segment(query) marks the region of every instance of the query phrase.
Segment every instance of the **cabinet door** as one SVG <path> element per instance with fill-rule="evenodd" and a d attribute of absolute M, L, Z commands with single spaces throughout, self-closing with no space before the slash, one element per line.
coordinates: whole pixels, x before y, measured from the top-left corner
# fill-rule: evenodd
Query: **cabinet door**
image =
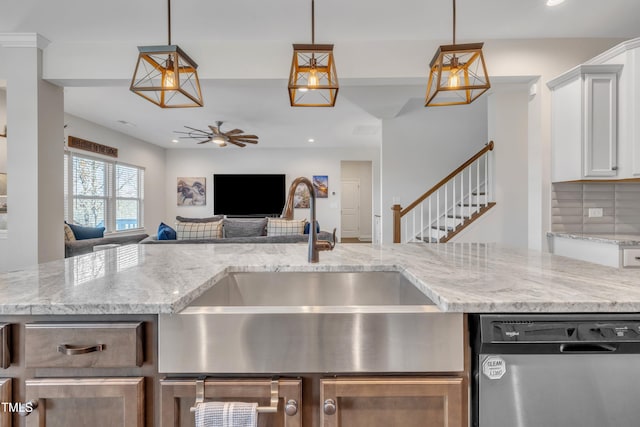
<path fill-rule="evenodd" d="M 350 378 L 326 379 L 321 381 L 320 393 L 321 405 L 320 411 L 321 427 L 466 427 L 468 422 L 467 381 L 462 377 L 413 377 L 409 378 Z"/>
<path fill-rule="evenodd" d="M 195 416 L 189 409 L 195 405 L 196 389 L 196 378 L 189 379 L 165 379 L 160 381 L 161 387 L 161 427 L 189 427 L 195 425 Z M 204 397 L 206 401 L 229 401 L 256 402 L 261 406 L 269 406 L 271 391 L 271 379 L 206 379 L 204 390 Z M 277 413 L 258 413 L 258 427 L 302 427 L 302 381 L 298 379 L 279 379 L 278 384 L 278 392 L 279 400 Z M 290 415 L 285 414 L 286 404 L 292 405 L 291 401 L 295 401 L 296 411 L 289 407 Z"/>
<path fill-rule="evenodd" d="M 27 427 L 61 426 L 70 427 L 144 427 L 144 377 L 135 378 L 51 378 L 26 380 L 26 397 L 28 402 L 37 402 L 37 406 L 27 417 Z"/>
<path fill-rule="evenodd" d="M 584 146 L 584 177 L 605 177 L 617 175 L 617 73 L 593 73 L 595 74 L 584 74 L 583 140 Z"/>
<path fill-rule="evenodd" d="M 0 378 L 0 402 L 6 402 L 12 403 L 11 382 L 11 378 Z M 3 407 L 0 407 L 0 427 L 11 427 L 11 412 Z"/>

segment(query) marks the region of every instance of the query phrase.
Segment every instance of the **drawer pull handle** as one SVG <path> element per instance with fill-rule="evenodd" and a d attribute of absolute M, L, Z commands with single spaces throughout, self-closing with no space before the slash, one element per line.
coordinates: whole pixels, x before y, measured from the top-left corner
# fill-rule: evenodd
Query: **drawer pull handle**
<path fill-rule="evenodd" d="M 636 256 L 635 259 L 636 260 L 640 260 L 640 256 Z"/>
<path fill-rule="evenodd" d="M 104 344 L 99 344 L 91 346 L 82 347 L 72 346 L 66 344 L 62 344 L 57 347 L 58 352 L 67 355 L 75 355 L 86 354 L 96 352 L 100 352 L 105 350 Z"/>

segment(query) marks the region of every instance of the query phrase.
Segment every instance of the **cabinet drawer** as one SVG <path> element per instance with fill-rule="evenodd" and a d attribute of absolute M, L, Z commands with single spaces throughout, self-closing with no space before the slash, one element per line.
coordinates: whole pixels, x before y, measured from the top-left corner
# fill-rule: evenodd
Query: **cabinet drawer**
<path fill-rule="evenodd" d="M 142 322 L 76 323 L 56 323 L 31 323 L 25 325 L 25 354 L 27 367 L 65 367 L 76 368 L 99 367 L 130 367 L 141 366 L 143 362 L 143 351 Z"/>
<path fill-rule="evenodd" d="M 640 249 L 623 249 L 623 267 L 640 267 Z"/>
<path fill-rule="evenodd" d="M 0 323 L 0 368 L 8 368 L 10 364 L 10 329 L 11 325 L 7 323 Z"/>
<path fill-rule="evenodd" d="M 0 398 L 1 402 L 12 402 L 11 383 L 11 378 L 0 378 Z M 11 427 L 11 412 L 0 407 L 0 427 Z"/>

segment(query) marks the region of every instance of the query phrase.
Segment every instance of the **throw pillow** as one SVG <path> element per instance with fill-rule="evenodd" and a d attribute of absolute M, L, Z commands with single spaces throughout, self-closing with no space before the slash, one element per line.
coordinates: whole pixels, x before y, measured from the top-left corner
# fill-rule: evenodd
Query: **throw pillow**
<path fill-rule="evenodd" d="M 281 236 L 303 234 L 305 220 L 289 220 L 277 218 L 268 218 L 267 229 L 267 236 Z"/>
<path fill-rule="evenodd" d="M 176 223 L 176 230 L 177 240 L 213 239 L 218 238 L 222 238 L 222 221 L 216 222 L 197 223 L 181 222 Z"/>
<path fill-rule="evenodd" d="M 189 218 L 180 216 L 176 216 L 176 221 L 181 222 L 197 223 L 216 222 L 221 220 L 225 217 L 222 215 L 216 215 L 212 217 L 200 218 Z"/>
<path fill-rule="evenodd" d="M 72 230 L 67 223 L 64 224 L 65 242 L 69 242 L 74 241 L 76 240 L 75 236 Z"/>
<path fill-rule="evenodd" d="M 223 223 L 223 232 L 225 238 L 244 237 L 253 237 L 266 235 L 267 218 L 247 219 L 238 219 L 236 218 L 232 219 L 226 218 Z"/>
<path fill-rule="evenodd" d="M 310 224 L 309 222 L 305 222 L 304 230 L 304 234 L 309 234 L 310 232 Z M 320 228 L 319 223 L 316 219 L 315 224 L 316 222 L 316 232 L 318 233 L 320 232 Z"/>
<path fill-rule="evenodd" d="M 168 225 L 161 222 L 158 228 L 157 236 L 158 240 L 176 240 L 176 231 Z"/>
<path fill-rule="evenodd" d="M 71 224 L 67 224 L 72 230 L 76 240 L 83 240 L 95 238 L 100 238 L 104 237 L 105 227 L 88 227 L 77 225 Z"/>

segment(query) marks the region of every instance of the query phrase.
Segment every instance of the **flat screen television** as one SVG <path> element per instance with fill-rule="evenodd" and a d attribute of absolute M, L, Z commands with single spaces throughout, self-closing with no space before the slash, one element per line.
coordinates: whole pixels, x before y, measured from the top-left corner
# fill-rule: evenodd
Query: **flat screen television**
<path fill-rule="evenodd" d="M 223 214 L 229 216 L 246 216 L 250 217 L 279 216 L 282 212 L 285 202 L 285 174 L 213 174 L 213 192 L 214 214 Z"/>

